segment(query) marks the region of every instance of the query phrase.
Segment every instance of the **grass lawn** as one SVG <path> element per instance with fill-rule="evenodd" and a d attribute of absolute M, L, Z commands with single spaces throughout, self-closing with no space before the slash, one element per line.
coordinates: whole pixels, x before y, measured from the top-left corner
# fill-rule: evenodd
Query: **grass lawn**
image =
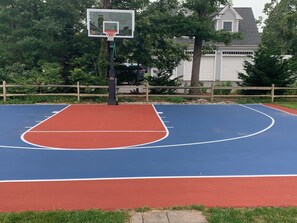
<path fill-rule="evenodd" d="M 128 222 L 129 216 L 128 211 L 109 211 L 107 212 L 99 210 L 88 210 L 84 211 L 61 211 L 39 212 L 32 212 L 10 213 L 0 213 L 0 223 L 124 223 Z"/>
<path fill-rule="evenodd" d="M 297 208 L 290 207 L 286 208 L 279 208 L 275 207 L 267 208 L 225 208 L 205 208 L 201 206 L 192 206 L 186 207 L 171 208 L 174 210 L 197 210 L 202 211 L 205 216 L 206 216 L 209 223 L 297 223 Z M 39 212 L 6 213 L 0 213 L 0 222 L 3 223 L 129 223 L 129 211 L 112 211 L 90 210 L 85 211 L 61 211 Z M 151 210 L 148 208 L 143 209 L 137 209 L 135 210 L 143 212 Z"/>
<path fill-rule="evenodd" d="M 251 209 L 247 208 L 237 209 L 223 209 L 217 208 L 209 209 L 204 212 L 208 219 L 209 223 L 297 223 L 297 208 L 274 208 L 259 208 Z"/>
<path fill-rule="evenodd" d="M 297 109 L 297 102 L 277 102 L 276 104 L 286 107 L 294 109 Z"/>

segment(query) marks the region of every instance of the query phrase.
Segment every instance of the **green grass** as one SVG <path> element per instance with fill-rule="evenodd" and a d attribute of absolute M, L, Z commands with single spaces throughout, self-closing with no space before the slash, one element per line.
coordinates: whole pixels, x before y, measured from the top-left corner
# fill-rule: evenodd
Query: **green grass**
<path fill-rule="evenodd" d="M 172 210 L 177 211 L 182 210 L 194 210 L 204 212 L 206 210 L 207 210 L 204 206 L 200 205 L 192 205 L 188 206 L 174 206 L 169 209 Z"/>
<path fill-rule="evenodd" d="M 107 212 L 99 210 L 88 210 L 86 211 L 61 211 L 39 212 L 32 212 L 10 213 L 0 213 L 0 222 L 3 223 L 125 223 L 129 220 L 129 215 L 127 211 L 109 211 Z"/>
<path fill-rule="evenodd" d="M 297 109 L 297 102 L 277 102 L 276 104 L 286 107 L 294 109 Z"/>
<path fill-rule="evenodd" d="M 8 97 L 7 102 L 3 102 L 2 98 L 0 98 L 0 104 L 26 104 L 49 103 L 65 103 L 69 104 L 69 103 L 73 104 L 78 103 L 107 103 L 107 97 L 81 97 L 79 102 L 77 102 L 77 98 L 74 96 L 24 96 L 22 97 Z M 198 98 L 186 98 L 175 96 L 162 97 L 154 96 L 150 96 L 149 101 L 151 103 L 174 103 L 178 104 L 189 103 L 197 103 Z M 270 103 L 271 99 L 269 98 L 259 98 L 255 97 L 251 98 L 246 98 L 217 98 L 213 101 L 216 103 L 224 102 L 231 102 L 239 104 L 267 103 Z M 137 97 L 131 95 L 131 97 L 125 97 L 119 96 L 118 99 L 119 103 L 146 103 L 145 96 L 141 97 Z M 296 99 L 277 99 L 276 104 L 291 108 L 297 109 L 297 103 Z M 206 99 L 210 102 L 210 98 Z"/>
<path fill-rule="evenodd" d="M 178 207 L 173 207 L 169 209 L 174 210 L 192 210 L 201 211 L 207 219 L 209 223 L 297 223 L 297 207 L 289 207 L 285 208 L 277 207 L 272 207 L 250 208 L 207 208 L 203 206 L 193 205 L 192 206 Z"/>
<path fill-rule="evenodd" d="M 251 208 L 206 208 L 202 206 L 192 205 L 193 206 L 179 207 L 173 207 L 169 210 L 192 210 L 201 211 L 206 216 L 209 223 L 297 223 L 297 208 L 290 207 L 284 208 L 275 207 Z M 61 211 L 37 212 L 4 213 L 0 213 L 0 223 L 125 223 L 129 222 L 129 211 L 107 211 L 97 210 L 75 211 Z M 134 209 L 139 212 L 145 212 L 153 210 L 148 207 Z"/>
<path fill-rule="evenodd" d="M 144 213 L 142 212 L 147 212 L 152 210 L 153 209 L 147 206 L 143 206 L 145 207 L 136 208 L 135 211 L 137 212 Z"/>
<path fill-rule="evenodd" d="M 225 209 L 215 208 L 204 211 L 204 213 L 207 217 L 209 223 L 297 223 L 297 208 L 279 208 L 273 207 L 271 208 L 257 208 L 251 209 L 247 208 L 237 209 Z"/>

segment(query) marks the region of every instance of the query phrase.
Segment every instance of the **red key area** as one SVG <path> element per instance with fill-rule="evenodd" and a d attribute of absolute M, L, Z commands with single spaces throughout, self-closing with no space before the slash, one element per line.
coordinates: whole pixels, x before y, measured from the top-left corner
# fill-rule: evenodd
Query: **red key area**
<path fill-rule="evenodd" d="M 23 138 L 27 143 L 45 147 L 65 149 L 95 149 L 112 148 L 125 147 L 145 144 L 154 142 L 166 137 L 167 133 L 165 128 L 157 113 L 152 105 L 121 105 L 117 106 L 95 105 L 71 105 L 64 110 L 45 121 L 41 123 L 24 134 Z"/>

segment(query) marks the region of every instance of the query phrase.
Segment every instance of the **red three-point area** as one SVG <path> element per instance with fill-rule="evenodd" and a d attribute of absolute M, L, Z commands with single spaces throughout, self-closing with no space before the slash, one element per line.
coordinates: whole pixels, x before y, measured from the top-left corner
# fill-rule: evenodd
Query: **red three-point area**
<path fill-rule="evenodd" d="M 126 147 L 140 145 L 159 141 L 167 136 L 167 131 L 156 111 L 152 105 L 121 105 L 117 106 L 95 105 L 72 105 L 31 129 L 23 135 L 23 140 L 31 144 L 45 147 L 65 149 L 96 149 Z"/>

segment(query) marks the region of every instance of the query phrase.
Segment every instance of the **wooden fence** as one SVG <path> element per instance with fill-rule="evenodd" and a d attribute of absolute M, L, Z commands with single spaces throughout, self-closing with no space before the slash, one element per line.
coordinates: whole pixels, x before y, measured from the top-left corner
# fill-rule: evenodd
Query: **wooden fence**
<path fill-rule="evenodd" d="M 151 97 L 171 97 L 194 98 L 204 98 L 209 99 L 212 103 L 217 98 L 245 98 L 249 97 L 260 98 L 270 98 L 271 102 L 274 102 L 275 98 L 297 98 L 297 87 L 276 87 L 273 85 L 269 87 L 250 87 L 228 86 L 216 86 L 212 83 L 209 87 L 171 86 L 150 86 L 146 81 L 146 84 L 137 86 L 117 86 L 118 92 L 117 97 L 145 97 L 147 103 Z M 23 85 L 7 84 L 4 80 L 1 86 L 0 84 L 0 98 L 1 96 L 6 103 L 9 97 L 36 96 L 69 96 L 76 97 L 77 102 L 81 101 L 81 97 L 108 97 L 108 86 L 81 85 L 78 81 L 76 85 Z M 49 92 L 45 93 L 21 93 L 30 88 L 45 89 L 65 89 L 70 89 L 70 93 Z M 170 89 L 180 93 L 168 94 L 153 94 L 149 93 L 154 89 Z M 242 90 L 257 91 L 263 91 L 267 94 L 239 94 Z M 106 93 L 94 93 L 86 92 L 86 89 L 101 89 Z M 198 89 L 201 93 L 195 95 L 187 93 L 193 89 Z M 282 91 L 291 92 L 290 94 L 276 94 L 277 89 Z M 134 89 L 132 92 L 120 93 L 119 89 L 123 90 L 128 89 Z M 226 90 L 232 93 L 229 94 L 221 94 L 216 92 Z M 18 89 L 12 93 L 8 89 Z"/>

